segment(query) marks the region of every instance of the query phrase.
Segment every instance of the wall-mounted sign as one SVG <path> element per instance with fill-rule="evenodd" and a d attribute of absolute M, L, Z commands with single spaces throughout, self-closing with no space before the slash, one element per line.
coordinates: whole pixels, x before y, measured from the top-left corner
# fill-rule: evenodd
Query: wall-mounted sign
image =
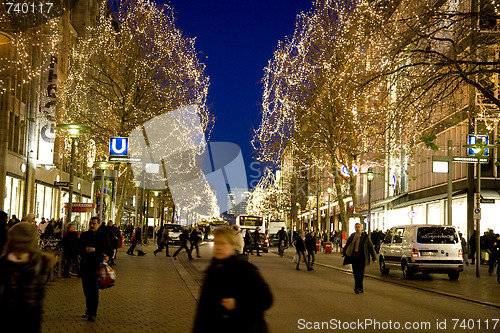
<path fill-rule="evenodd" d="M 345 177 L 350 177 L 350 173 L 348 171 L 347 167 L 343 165 L 342 164 L 341 170 L 341 174 Z M 359 174 L 359 167 L 357 165 L 353 164 L 352 167 L 352 174 L 355 176 Z"/>
<path fill-rule="evenodd" d="M 394 191 L 396 189 L 397 183 L 397 174 L 395 173 L 393 173 L 390 179 L 390 185 L 392 190 Z"/>
<path fill-rule="evenodd" d="M 416 212 L 412 210 L 413 211 L 408 212 L 408 216 L 411 218 L 415 218 L 417 215 L 417 213 Z"/>

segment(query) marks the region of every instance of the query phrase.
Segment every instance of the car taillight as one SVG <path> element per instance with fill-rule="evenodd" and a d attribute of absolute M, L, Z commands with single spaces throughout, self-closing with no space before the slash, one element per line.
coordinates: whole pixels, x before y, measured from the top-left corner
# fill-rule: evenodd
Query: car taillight
<path fill-rule="evenodd" d="M 414 258 L 419 257 L 419 251 L 416 249 L 412 249 L 412 257 Z"/>
<path fill-rule="evenodd" d="M 463 258 L 463 253 L 462 249 L 459 249 L 458 254 L 459 257 Z"/>

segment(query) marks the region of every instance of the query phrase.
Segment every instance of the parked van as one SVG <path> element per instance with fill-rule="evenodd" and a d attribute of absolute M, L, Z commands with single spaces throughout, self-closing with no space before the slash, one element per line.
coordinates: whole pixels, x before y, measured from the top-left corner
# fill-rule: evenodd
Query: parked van
<path fill-rule="evenodd" d="M 447 273 L 450 280 L 457 280 L 461 271 L 463 271 L 463 254 L 459 236 L 455 226 L 435 225 L 401 225 L 390 229 L 383 240 L 380 249 L 379 263 L 381 273 L 385 275 L 388 274 L 391 268 L 402 270 L 405 279 L 411 279 L 414 273 L 421 272 L 424 274 L 435 273 Z"/>

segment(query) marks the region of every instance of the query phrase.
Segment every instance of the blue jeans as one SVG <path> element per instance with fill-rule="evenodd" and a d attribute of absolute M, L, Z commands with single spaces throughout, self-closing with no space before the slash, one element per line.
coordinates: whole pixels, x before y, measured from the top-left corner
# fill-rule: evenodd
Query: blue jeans
<path fill-rule="evenodd" d="M 309 265 L 311 268 L 315 260 L 315 252 L 313 251 L 307 251 L 308 253 L 307 252 L 307 256 L 309 263 Z M 312 261 L 311 259 L 312 256 Z"/>
<path fill-rule="evenodd" d="M 309 262 L 307 257 L 306 256 L 305 251 L 297 251 L 298 258 L 297 265 L 296 267 L 299 268 L 299 266 L 301 259 L 301 255 L 304 259 L 306 264 L 306 266 L 309 270 L 310 265 L 309 267 Z"/>

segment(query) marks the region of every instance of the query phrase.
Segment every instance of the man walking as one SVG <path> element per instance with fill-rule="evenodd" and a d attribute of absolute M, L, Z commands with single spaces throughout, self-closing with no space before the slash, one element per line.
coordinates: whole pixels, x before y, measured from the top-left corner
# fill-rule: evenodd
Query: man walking
<path fill-rule="evenodd" d="M 89 231 L 82 233 L 78 241 L 77 249 L 81 257 L 81 266 L 80 270 L 82 279 L 82 284 L 84 293 L 86 300 L 86 310 L 83 316 L 85 318 L 89 321 L 95 321 L 98 305 L 98 291 L 95 274 L 98 269 L 101 262 L 109 260 L 112 256 L 113 252 L 108 235 L 102 231 L 98 231 L 99 225 L 99 217 L 92 217 L 89 222 Z"/>
<path fill-rule="evenodd" d="M 257 256 L 261 256 L 259 250 L 260 252 L 259 245 L 261 240 L 260 237 L 260 229 L 258 226 L 252 235 L 253 242 L 255 247 L 257 251 Z"/>
<path fill-rule="evenodd" d="M 188 259 L 191 260 L 193 259 L 191 253 L 191 252 L 187 246 L 187 242 L 189 237 L 189 231 L 187 226 L 185 226 L 183 231 L 179 238 L 181 242 L 181 245 L 177 251 L 173 254 L 173 257 L 176 261 L 176 257 L 181 250 L 184 249 L 185 249 L 188 255 Z"/>
<path fill-rule="evenodd" d="M 199 244 L 201 241 L 202 240 L 198 233 L 199 232 L 198 227 L 196 224 L 191 232 L 189 239 L 191 245 L 190 247 L 190 251 L 192 255 L 193 249 L 196 249 L 197 258 L 201 258 L 201 257 L 199 253 Z"/>
<path fill-rule="evenodd" d="M 344 261 L 343 265 L 351 264 L 355 282 L 355 288 L 354 290 L 356 294 L 363 293 L 364 291 L 363 286 L 363 282 L 365 266 L 370 264 L 370 255 L 372 258 L 373 262 L 376 262 L 376 256 L 373 244 L 367 233 L 362 231 L 362 227 L 361 223 L 355 223 L 355 233 L 351 234 L 345 246 L 342 250 L 341 256 L 344 257 Z"/>

